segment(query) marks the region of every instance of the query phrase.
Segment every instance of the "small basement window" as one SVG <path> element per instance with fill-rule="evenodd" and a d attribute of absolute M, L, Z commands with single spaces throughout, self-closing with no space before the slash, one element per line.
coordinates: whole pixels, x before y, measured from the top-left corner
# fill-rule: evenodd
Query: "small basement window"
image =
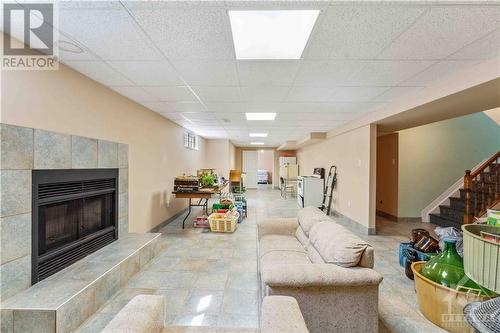
<path fill-rule="evenodd" d="M 186 131 L 184 134 L 184 147 L 191 149 L 198 150 L 199 146 L 198 145 L 198 137 L 196 134 L 192 133 Z"/>

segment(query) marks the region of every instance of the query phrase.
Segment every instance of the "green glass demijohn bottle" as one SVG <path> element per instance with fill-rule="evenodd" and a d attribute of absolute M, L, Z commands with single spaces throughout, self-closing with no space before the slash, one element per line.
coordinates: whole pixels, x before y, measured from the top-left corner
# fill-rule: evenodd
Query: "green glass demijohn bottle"
<path fill-rule="evenodd" d="M 423 276 L 439 284 L 451 288 L 456 288 L 460 281 L 465 276 L 463 260 L 456 250 L 456 239 L 450 238 L 444 238 L 444 248 L 442 253 L 429 260 L 422 268 L 421 273 Z"/>

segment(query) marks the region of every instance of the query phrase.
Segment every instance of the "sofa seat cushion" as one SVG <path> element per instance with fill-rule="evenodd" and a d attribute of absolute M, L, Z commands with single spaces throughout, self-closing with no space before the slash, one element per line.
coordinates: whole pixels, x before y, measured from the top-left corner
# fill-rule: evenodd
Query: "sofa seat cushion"
<path fill-rule="evenodd" d="M 355 235 L 344 227 L 332 221 L 325 221 L 317 224 L 312 227 L 310 233 L 310 245 L 308 249 L 309 255 L 313 262 L 317 262 L 317 255 L 313 249 L 317 251 L 325 263 L 334 264 L 344 267 L 353 267 L 358 265 L 365 251 L 369 245 L 363 240 Z"/>
<path fill-rule="evenodd" d="M 292 251 L 273 251 L 263 255 L 260 259 L 260 269 L 261 271 L 274 266 L 278 264 L 312 264 L 308 257 L 306 253 L 302 252 Z"/>
<path fill-rule="evenodd" d="M 315 207 L 306 207 L 299 210 L 298 213 L 298 222 L 304 233 L 308 238 L 311 229 L 314 225 L 318 223 L 330 219 L 327 215 L 319 209 Z"/>
<path fill-rule="evenodd" d="M 270 252 L 275 251 L 293 251 L 303 253 L 307 252 L 295 236 L 277 235 L 264 235 L 259 242 L 259 253 L 260 257 L 261 257 Z"/>

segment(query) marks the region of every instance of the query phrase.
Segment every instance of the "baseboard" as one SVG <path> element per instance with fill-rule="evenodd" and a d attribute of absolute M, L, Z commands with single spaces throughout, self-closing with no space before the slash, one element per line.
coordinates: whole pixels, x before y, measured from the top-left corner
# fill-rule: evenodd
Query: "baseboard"
<path fill-rule="evenodd" d="M 422 222 L 422 221 L 421 217 L 398 217 L 379 210 L 376 210 L 376 215 L 387 219 L 391 221 L 398 222 Z"/>
<path fill-rule="evenodd" d="M 182 209 L 177 213 L 166 220 L 162 222 L 156 226 L 152 228 L 149 232 L 153 233 L 157 232 L 170 223 L 176 219 L 180 216 L 187 212 L 188 208 L 189 207 L 186 207 Z"/>
<path fill-rule="evenodd" d="M 382 211 L 380 210 L 376 210 L 376 215 L 379 216 L 383 217 L 392 221 L 398 221 L 398 217 Z"/>
<path fill-rule="evenodd" d="M 336 221 L 340 224 L 352 230 L 353 231 L 369 235 L 375 235 L 376 233 L 376 229 L 374 228 L 370 228 L 366 227 L 359 223 L 342 214 L 337 211 L 333 211 L 330 215 L 336 218 Z"/>

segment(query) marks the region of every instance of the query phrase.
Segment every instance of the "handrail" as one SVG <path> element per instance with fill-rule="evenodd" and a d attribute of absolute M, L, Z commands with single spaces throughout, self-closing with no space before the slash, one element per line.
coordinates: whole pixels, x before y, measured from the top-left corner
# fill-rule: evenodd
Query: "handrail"
<path fill-rule="evenodd" d="M 472 223 L 475 217 L 479 217 L 485 213 L 487 209 L 493 206 L 500 201 L 500 151 L 499 151 L 473 172 L 466 169 L 464 179 L 465 201 L 464 224 Z"/>
<path fill-rule="evenodd" d="M 470 176 L 474 177 L 481 173 L 500 157 L 500 151 L 499 151 L 489 159 L 487 160 L 473 172 L 472 171 Z M 470 172 L 470 171 L 471 170 L 466 170 L 466 174 L 467 172 L 468 171 Z"/>

